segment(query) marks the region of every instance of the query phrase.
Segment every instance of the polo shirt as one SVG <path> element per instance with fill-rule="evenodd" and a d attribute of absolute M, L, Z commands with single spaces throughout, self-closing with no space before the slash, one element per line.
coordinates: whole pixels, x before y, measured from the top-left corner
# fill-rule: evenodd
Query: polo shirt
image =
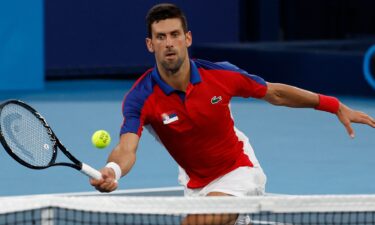
<path fill-rule="evenodd" d="M 215 179 L 241 166 L 254 166 L 244 151 L 244 143 L 236 134 L 233 120 L 231 114 L 229 105 L 231 98 L 235 96 L 259 98 L 264 97 L 267 91 L 267 84 L 262 78 L 248 73 L 227 62 L 215 63 L 198 59 L 190 59 L 190 80 L 186 92 L 176 90 L 163 81 L 156 66 L 143 74 L 135 83 L 125 97 L 123 103 L 123 115 L 124 119 L 121 129 L 120 134 L 131 132 L 140 136 L 144 126 L 149 125 L 157 139 L 163 144 L 173 158 L 185 171 L 189 177 L 188 188 L 202 188 Z"/>

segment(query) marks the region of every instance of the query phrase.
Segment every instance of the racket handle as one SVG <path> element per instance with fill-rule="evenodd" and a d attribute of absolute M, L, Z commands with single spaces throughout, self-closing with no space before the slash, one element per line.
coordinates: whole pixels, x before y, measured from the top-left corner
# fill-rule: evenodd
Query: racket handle
<path fill-rule="evenodd" d="M 102 178 L 102 174 L 99 171 L 84 163 L 82 163 L 82 167 L 80 171 L 84 174 L 90 177 L 91 178 L 98 180 Z"/>

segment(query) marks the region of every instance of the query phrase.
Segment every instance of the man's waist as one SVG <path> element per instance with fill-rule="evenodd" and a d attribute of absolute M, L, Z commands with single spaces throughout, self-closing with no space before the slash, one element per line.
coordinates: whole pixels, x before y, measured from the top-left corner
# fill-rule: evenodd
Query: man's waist
<path fill-rule="evenodd" d="M 189 180 L 187 186 L 190 188 L 201 188 L 205 186 L 214 180 L 238 168 L 238 167 L 245 166 L 253 167 L 253 164 L 249 159 L 247 155 L 243 154 L 236 160 L 228 165 L 224 164 L 216 167 L 204 167 L 196 169 L 194 169 L 184 168 L 184 169 L 189 177 Z"/>

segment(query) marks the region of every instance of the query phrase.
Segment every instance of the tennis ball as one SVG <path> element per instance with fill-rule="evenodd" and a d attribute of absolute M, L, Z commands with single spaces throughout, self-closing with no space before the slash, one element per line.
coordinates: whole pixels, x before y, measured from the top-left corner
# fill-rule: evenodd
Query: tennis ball
<path fill-rule="evenodd" d="M 107 131 L 103 130 L 99 130 L 95 132 L 94 133 L 92 136 L 92 144 L 96 147 L 101 149 L 106 147 L 110 144 L 111 140 L 110 134 Z"/>

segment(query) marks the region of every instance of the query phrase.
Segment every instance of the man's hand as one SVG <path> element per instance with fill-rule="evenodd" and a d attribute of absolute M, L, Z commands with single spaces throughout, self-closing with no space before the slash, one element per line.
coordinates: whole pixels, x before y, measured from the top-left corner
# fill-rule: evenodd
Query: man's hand
<path fill-rule="evenodd" d="M 106 168 L 101 169 L 102 177 L 100 180 L 90 179 L 90 184 L 96 188 L 94 189 L 96 189 L 101 192 L 111 192 L 117 189 L 118 185 L 117 181 L 115 178 L 115 173 L 113 169 L 105 167 Z"/>
<path fill-rule="evenodd" d="M 350 137 L 353 138 L 355 137 L 354 131 L 351 125 L 351 123 L 357 123 L 366 124 L 374 128 L 375 128 L 375 121 L 373 118 L 366 114 L 362 112 L 354 110 L 342 103 L 340 103 L 340 106 L 338 111 L 336 115 L 340 121 L 345 127 Z"/>

